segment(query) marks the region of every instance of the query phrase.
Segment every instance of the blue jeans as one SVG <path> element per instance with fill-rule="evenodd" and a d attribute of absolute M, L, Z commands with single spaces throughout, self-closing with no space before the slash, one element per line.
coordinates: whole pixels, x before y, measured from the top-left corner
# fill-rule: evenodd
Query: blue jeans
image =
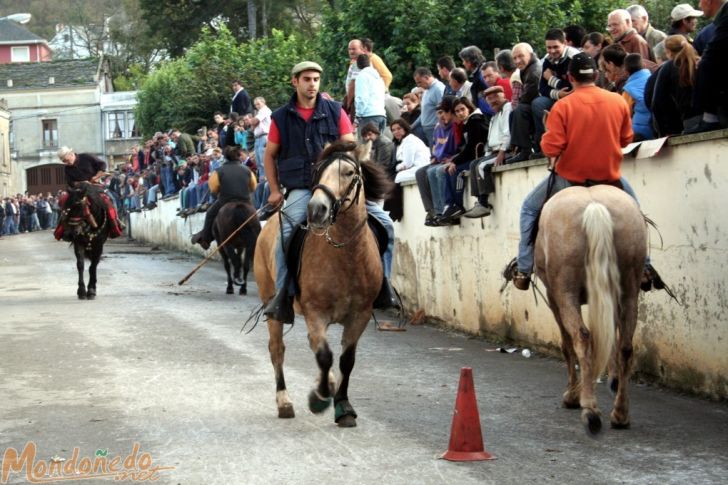
<path fill-rule="evenodd" d="M 532 100 L 531 107 L 534 124 L 534 151 L 541 151 L 540 142 L 542 137 L 545 132 L 545 128 L 543 118 L 544 113 L 552 108 L 555 102 L 551 97 L 540 96 Z"/>
<path fill-rule="evenodd" d="M 432 195 L 432 199 L 434 211 L 438 214 L 443 214 L 445 203 L 445 190 L 447 175 L 444 164 L 439 164 L 427 172 L 428 181 Z"/>
<path fill-rule="evenodd" d="M 456 166 L 456 171 L 452 175 L 445 173 L 445 188 L 444 201 L 446 206 L 453 205 L 463 207 L 464 180 L 459 175 L 470 167 L 470 161 Z M 458 189 L 458 181 L 460 181 L 461 186 Z"/>
<path fill-rule="evenodd" d="M 270 194 L 270 188 L 268 183 L 265 179 L 257 185 L 253 198 L 254 206 L 257 209 L 259 209 L 267 203 L 268 198 Z"/>
<path fill-rule="evenodd" d="M 386 116 L 369 116 L 367 117 L 357 117 L 356 121 L 358 125 L 357 132 L 357 136 L 361 141 L 361 131 L 363 127 L 372 122 L 378 129 L 382 134 L 386 126 Z"/>
<path fill-rule="evenodd" d="M 523 203 L 520 213 L 520 237 L 517 261 L 517 267 L 520 272 L 530 275 L 533 271 L 534 259 L 534 248 L 530 241 L 532 230 L 541 209 L 545 201 L 548 187 L 549 177 L 547 177 L 534 188 L 527 196 Z M 572 186 L 567 180 L 557 175 L 556 174 L 553 187 L 551 197 L 561 190 Z M 623 176 L 620 180 L 623 186 L 625 192 L 635 199 L 639 205 L 639 202 L 633 189 Z"/>
<path fill-rule="evenodd" d="M 288 241 L 296 225 L 303 224 L 307 218 L 307 206 L 312 194 L 310 190 L 306 189 L 294 189 L 288 193 L 281 217 L 282 227 L 281 226 L 282 236 L 278 236 L 278 243 L 276 249 L 276 280 L 275 284 L 276 290 L 282 289 L 286 283 L 288 278 L 288 270 L 284 252 L 284 248 Z M 292 282 L 288 289 L 289 294 L 294 294 Z M 271 217 L 279 217 L 277 214 Z"/>
<path fill-rule="evenodd" d="M 388 213 L 377 203 L 367 200 L 366 202 L 367 212 L 378 220 L 386 229 L 388 237 L 388 244 L 382 259 L 384 275 L 386 278 L 390 278 L 392 265 L 395 235 L 393 222 Z"/>
<path fill-rule="evenodd" d="M 267 144 L 267 135 L 263 135 L 255 138 L 254 150 L 255 154 L 258 171 L 258 182 L 262 181 L 265 177 L 264 156 L 265 148 Z"/>
<path fill-rule="evenodd" d="M 277 291 L 283 288 L 288 278 L 288 272 L 284 252 L 284 248 L 290 237 L 295 226 L 304 223 L 307 218 L 307 205 L 313 193 L 307 189 L 294 189 L 288 193 L 282 215 L 282 239 L 279 235 L 276 251 L 276 279 L 275 286 Z M 389 238 L 389 243 L 382 260 L 385 277 L 389 277 L 393 258 L 394 240 L 394 230 L 393 221 L 385 211 L 375 203 L 367 201 L 367 211 L 379 220 L 386 228 Z M 287 292 L 292 295 L 295 290 L 291 282 Z"/>
<path fill-rule="evenodd" d="M 162 183 L 164 187 L 164 196 L 170 195 L 175 193 L 174 174 L 174 170 L 170 165 L 166 165 L 161 167 L 161 175 Z"/>

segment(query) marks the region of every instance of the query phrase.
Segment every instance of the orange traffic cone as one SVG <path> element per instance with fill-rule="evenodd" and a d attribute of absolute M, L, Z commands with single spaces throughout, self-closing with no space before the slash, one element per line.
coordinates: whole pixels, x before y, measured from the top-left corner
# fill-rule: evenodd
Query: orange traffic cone
<path fill-rule="evenodd" d="M 478 409 L 472 374 L 472 368 L 464 367 L 461 371 L 458 393 L 456 399 L 455 407 L 451 430 L 451 435 L 448 449 L 441 457 L 447 460 L 454 461 L 472 461 L 491 460 L 496 458 L 485 450 L 482 436 Z"/>

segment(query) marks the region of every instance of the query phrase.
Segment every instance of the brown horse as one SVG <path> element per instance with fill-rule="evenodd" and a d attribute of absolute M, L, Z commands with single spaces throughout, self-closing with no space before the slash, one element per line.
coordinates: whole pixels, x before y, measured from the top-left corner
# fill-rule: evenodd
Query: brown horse
<path fill-rule="evenodd" d="M 260 221 L 256 217 L 251 220 L 230 240 L 221 248 L 220 252 L 227 275 L 227 283 L 226 294 L 234 294 L 233 284 L 240 286 L 239 295 L 247 295 L 247 278 L 251 263 L 254 257 L 256 242 L 261 230 Z M 237 229 L 255 213 L 255 209 L 249 202 L 237 201 L 232 201 L 223 205 L 216 216 L 213 228 L 213 234 L 219 246 Z"/>
<path fill-rule="evenodd" d="M 369 160 L 370 144 L 357 147 L 355 143 L 338 142 L 325 149 L 316 170 L 317 178 L 308 207 L 308 236 L 304 244 L 299 279 L 300 292 L 295 301 L 296 312 L 303 315 L 307 324 L 309 345 L 315 355 L 320 371 L 316 384 L 309 395 L 309 410 L 321 414 L 329 405 L 334 394 L 335 420 L 342 427 L 356 427 L 356 414 L 348 399 L 349 378 L 354 365 L 357 343 L 371 317 L 373 304 L 381 286 L 383 270 L 376 240 L 367 226 L 365 196 L 381 200 L 391 189 L 391 183 L 379 167 Z M 279 232 L 279 218 L 274 216 L 266 223 L 258 239 L 254 267 L 260 298 L 265 305 L 275 294 L 275 249 Z M 269 348 L 277 385 L 276 401 L 280 418 L 294 418 L 293 405 L 286 388 L 283 369 L 285 347 L 282 336 L 282 323 L 268 319 Z M 327 328 L 331 323 L 339 323 L 344 327 L 339 365 L 341 375 L 337 386 L 332 370 L 333 356 L 326 338 Z"/>
<path fill-rule="evenodd" d="M 594 381 L 602 374 L 609 361 L 610 387 L 616 396 L 610 419 L 613 428 L 625 428 L 629 426 L 627 387 L 631 371 L 632 340 L 637 320 L 638 295 L 646 257 L 647 233 L 645 220 L 633 198 L 615 187 L 601 185 L 590 187 L 570 187 L 559 192 L 544 205 L 535 246 L 535 264 L 537 274 L 546 287 L 550 307 L 561 331 L 563 352 L 568 370 L 568 387 L 563 396 L 563 405 L 568 408 L 582 408 L 582 421 L 590 434 L 599 434 L 602 425 L 601 416 L 594 392 Z M 588 324 L 582 319 L 581 306 L 586 302 L 589 307 Z M 581 375 L 578 380 L 575 366 L 578 362 Z"/>

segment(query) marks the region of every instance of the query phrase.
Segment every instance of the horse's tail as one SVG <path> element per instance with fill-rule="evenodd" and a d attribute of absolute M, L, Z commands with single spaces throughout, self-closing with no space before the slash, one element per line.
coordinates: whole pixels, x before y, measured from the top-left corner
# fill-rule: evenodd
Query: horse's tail
<path fill-rule="evenodd" d="M 615 339 L 615 323 L 620 301 L 620 279 L 613 233 L 613 223 L 610 213 L 604 205 L 591 201 L 584 211 L 582 218 L 582 226 L 585 232 L 587 241 L 586 268 L 586 278 L 589 312 L 589 329 L 592 336 L 592 363 L 595 377 L 602 374 L 611 355 Z"/>

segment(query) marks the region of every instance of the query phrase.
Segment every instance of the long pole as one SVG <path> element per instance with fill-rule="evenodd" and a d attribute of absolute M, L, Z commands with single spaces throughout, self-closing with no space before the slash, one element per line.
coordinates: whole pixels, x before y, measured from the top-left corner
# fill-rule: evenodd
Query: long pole
<path fill-rule="evenodd" d="M 192 276 L 203 266 L 210 261 L 213 256 L 243 228 L 255 217 L 259 217 L 267 206 L 267 204 L 253 214 L 247 219 L 221 243 L 216 247 L 214 251 L 207 256 L 189 273 L 185 277 L 179 281 L 178 285 L 182 285 Z"/>

